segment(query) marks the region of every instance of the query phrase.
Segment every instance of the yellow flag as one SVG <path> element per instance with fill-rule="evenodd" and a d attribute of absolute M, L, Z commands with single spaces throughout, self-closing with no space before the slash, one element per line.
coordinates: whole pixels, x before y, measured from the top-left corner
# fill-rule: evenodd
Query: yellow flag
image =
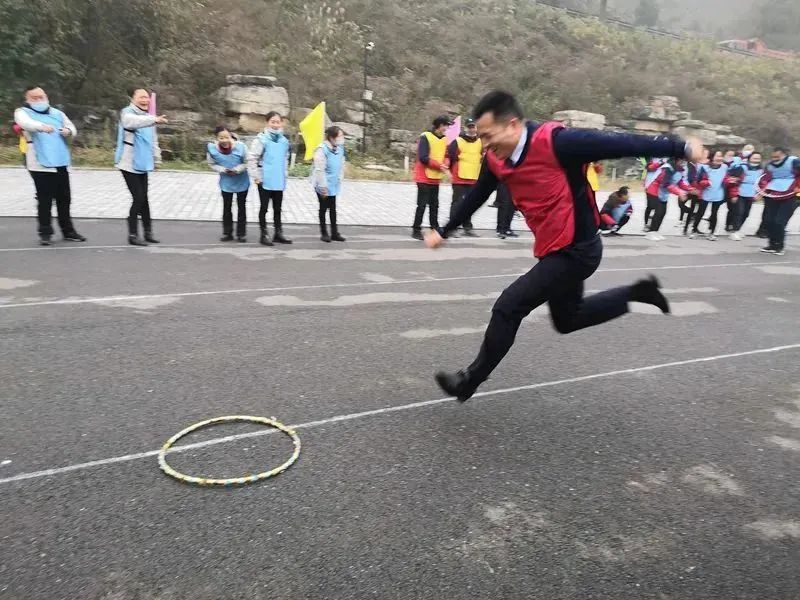
<path fill-rule="evenodd" d="M 325 115 L 326 113 L 325 102 L 321 102 L 300 122 L 299 127 L 305 143 L 305 160 L 310 160 L 313 156 L 314 150 L 324 141 Z"/>

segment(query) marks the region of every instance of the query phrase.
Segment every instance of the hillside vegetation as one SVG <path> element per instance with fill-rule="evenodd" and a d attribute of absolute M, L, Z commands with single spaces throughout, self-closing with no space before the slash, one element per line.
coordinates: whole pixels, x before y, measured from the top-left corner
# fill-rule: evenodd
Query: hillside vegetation
<path fill-rule="evenodd" d="M 434 0 L 398 2 L 366 0 L 269 1 L 175 0 L 0 0 L 0 104 L 6 113 L 19 102 L 19 91 L 29 82 L 42 82 L 55 101 L 118 108 L 129 84 L 148 85 L 159 91 L 164 109 L 184 107 L 215 110 L 213 93 L 224 81 L 224 75 L 235 72 L 274 74 L 288 87 L 294 106 L 309 106 L 325 98 L 336 120 L 344 102 L 357 100 L 361 95 L 363 47 L 368 40 L 377 45 L 369 57 L 371 88 L 375 90 L 375 134 L 388 126 L 416 129 L 424 126 L 433 112 L 445 104 L 468 106 L 484 91 L 497 86 L 517 92 L 530 116 L 543 119 L 559 109 L 581 109 L 623 118 L 632 99 L 653 94 L 673 94 L 699 119 L 732 125 L 738 133 L 766 143 L 786 143 L 800 148 L 800 125 L 796 118 L 800 81 L 797 63 L 747 58 L 715 52 L 712 42 L 674 42 L 576 17 L 526 0 L 466 0 L 456 3 Z"/>

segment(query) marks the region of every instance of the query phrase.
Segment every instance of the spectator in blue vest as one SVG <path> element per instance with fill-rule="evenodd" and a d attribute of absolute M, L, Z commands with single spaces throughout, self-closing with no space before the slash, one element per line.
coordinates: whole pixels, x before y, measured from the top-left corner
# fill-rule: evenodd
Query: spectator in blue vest
<path fill-rule="evenodd" d="M 765 220 L 770 243 L 759 251 L 784 256 L 785 233 L 786 227 L 797 207 L 800 184 L 800 158 L 790 155 L 786 148 L 778 147 L 773 150 L 770 161 L 766 166 L 766 173 L 764 179 L 764 188 L 757 193 L 757 197 L 763 197 L 765 204 Z"/>
<path fill-rule="evenodd" d="M 337 226 L 336 201 L 341 189 L 345 163 L 345 139 L 343 130 L 337 126 L 331 126 L 325 130 L 325 141 L 314 151 L 312 177 L 313 183 L 319 202 L 319 217 L 321 240 L 327 243 L 332 241 L 343 242 L 347 241 L 340 233 Z M 326 213 L 330 215 L 331 230 L 329 235 L 326 223 Z"/>
<path fill-rule="evenodd" d="M 68 168 L 71 162 L 70 148 L 67 139 L 77 134 L 75 126 L 63 112 L 50 106 L 47 94 L 40 86 L 32 86 L 25 89 L 24 104 L 14 112 L 15 123 L 20 127 L 27 142 L 27 149 L 25 155 L 26 166 L 33 179 L 36 191 L 38 218 L 38 232 L 41 246 L 50 246 L 53 233 L 51 212 L 54 199 L 56 203 L 59 226 L 65 241 L 87 241 L 75 230 L 70 214 L 71 194 Z"/>
<path fill-rule="evenodd" d="M 162 159 L 156 136 L 156 125 L 168 123 L 165 115 L 158 116 L 149 114 L 150 94 L 145 88 L 133 88 L 129 90 L 130 104 L 120 112 L 115 160 L 115 166 L 121 171 L 132 198 L 132 202 L 128 218 L 128 243 L 137 246 L 146 246 L 150 243 L 160 243 L 153 235 L 148 195 L 148 175 Z M 144 241 L 138 235 L 138 220 L 140 216 L 144 232 Z"/>
<path fill-rule="evenodd" d="M 261 232 L 260 241 L 262 245 L 271 246 L 275 243 L 289 244 L 293 242 L 283 235 L 281 213 L 282 202 L 287 183 L 290 146 L 288 139 L 283 135 L 283 118 L 277 111 L 271 111 L 266 116 L 266 128 L 252 141 L 248 154 L 248 167 L 252 178 L 256 183 L 260 200 L 259 221 Z M 272 201 L 274 226 L 275 231 L 272 241 L 269 237 L 266 218 L 270 200 Z"/>
<path fill-rule="evenodd" d="M 237 224 L 236 235 L 237 241 L 242 243 L 246 242 L 246 201 L 250 184 L 250 179 L 247 170 L 247 149 L 244 143 L 238 141 L 234 135 L 224 126 L 219 126 L 215 129 L 216 141 L 207 144 L 207 162 L 212 170 L 219 173 L 219 184 L 223 200 L 223 235 L 220 241 L 224 242 L 233 241 L 233 226 L 232 207 L 234 194 L 236 194 L 237 206 Z"/>

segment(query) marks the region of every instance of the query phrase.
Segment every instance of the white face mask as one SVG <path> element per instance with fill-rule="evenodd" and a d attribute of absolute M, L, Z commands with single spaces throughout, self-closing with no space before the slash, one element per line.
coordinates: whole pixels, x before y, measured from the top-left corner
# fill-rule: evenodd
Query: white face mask
<path fill-rule="evenodd" d="M 268 132 L 274 135 L 280 135 L 284 132 L 282 128 L 274 128 L 270 127 L 269 129 L 268 127 Z"/>
<path fill-rule="evenodd" d="M 334 141 L 334 145 L 338 147 L 341 147 L 345 145 L 345 138 L 338 138 Z"/>

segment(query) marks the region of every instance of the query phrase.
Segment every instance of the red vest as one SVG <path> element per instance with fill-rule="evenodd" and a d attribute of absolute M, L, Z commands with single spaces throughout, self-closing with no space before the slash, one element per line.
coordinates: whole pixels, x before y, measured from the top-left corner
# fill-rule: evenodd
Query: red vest
<path fill-rule="evenodd" d="M 487 152 L 486 159 L 489 168 L 499 180 L 506 184 L 514 204 L 522 213 L 535 237 L 533 252 L 536 257 L 540 258 L 571 245 L 575 237 L 575 203 L 566 172 L 559 162 L 553 147 L 553 133 L 564 126 L 557 122 L 548 122 L 540 125 L 532 135 L 522 163 L 513 168 L 507 161 L 498 159 L 491 151 Z M 587 197 L 597 225 L 601 222 L 594 194 L 587 184 Z"/>

